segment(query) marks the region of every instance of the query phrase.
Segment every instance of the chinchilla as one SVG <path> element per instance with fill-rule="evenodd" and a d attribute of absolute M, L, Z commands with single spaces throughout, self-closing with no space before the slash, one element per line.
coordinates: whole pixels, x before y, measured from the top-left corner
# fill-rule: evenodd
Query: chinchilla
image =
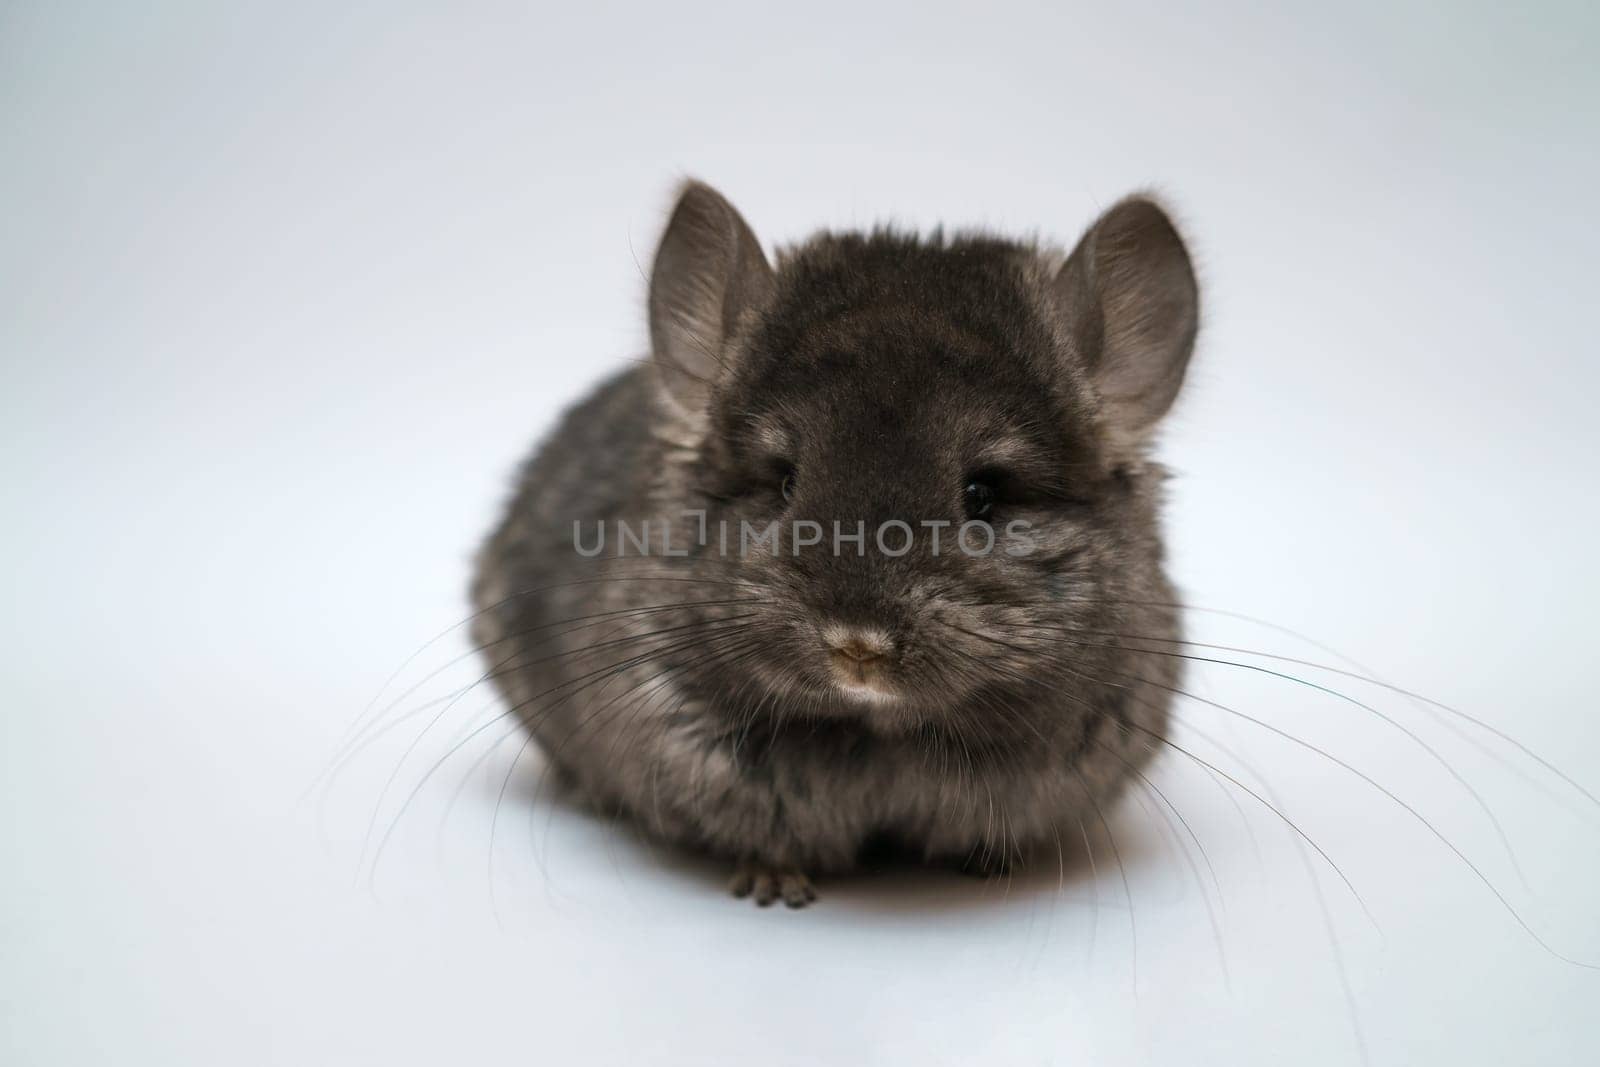
<path fill-rule="evenodd" d="M 1197 335 L 1199 294 L 1186 246 L 1161 206 L 1141 195 L 1118 202 L 1090 226 L 1072 252 L 980 234 L 822 233 L 768 260 L 747 223 L 717 191 L 693 181 L 683 188 L 656 254 L 648 288 L 651 358 L 611 378 L 571 409 L 522 470 L 505 513 L 477 559 L 475 632 L 497 685 L 542 750 L 555 777 L 596 808 L 628 817 L 653 836 L 729 860 L 734 893 L 800 906 L 816 898 L 810 877 L 849 869 L 884 842 L 920 860 L 990 873 L 1057 850 L 1098 823 L 1164 739 L 1180 660 L 1140 655 L 1104 638 L 1127 631 L 1155 641 L 1181 638 L 1176 596 L 1165 575 L 1159 517 L 1164 472 L 1150 457 L 1153 434 L 1179 392 Z"/>

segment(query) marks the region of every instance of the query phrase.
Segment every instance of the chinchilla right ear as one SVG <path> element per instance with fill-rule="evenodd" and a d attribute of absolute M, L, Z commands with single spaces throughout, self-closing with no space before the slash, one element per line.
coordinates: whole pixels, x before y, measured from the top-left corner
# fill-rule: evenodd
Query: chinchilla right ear
<path fill-rule="evenodd" d="M 650 278 L 649 323 L 654 360 L 667 395 L 685 412 L 704 410 L 712 385 L 727 369 L 730 356 L 727 343 L 743 314 L 760 306 L 771 292 L 773 275 L 754 234 L 736 210 L 711 186 L 692 180 L 684 185 L 655 257 Z"/>
<path fill-rule="evenodd" d="M 1182 385 L 1198 330 L 1198 288 L 1185 243 L 1163 209 L 1149 197 L 1131 196 L 1114 205 L 1091 226 L 1058 274 L 1054 287 L 1068 317 L 1081 360 L 1092 377 L 1103 404 L 1107 430 L 1118 445 L 1136 447 L 1171 406 Z"/>

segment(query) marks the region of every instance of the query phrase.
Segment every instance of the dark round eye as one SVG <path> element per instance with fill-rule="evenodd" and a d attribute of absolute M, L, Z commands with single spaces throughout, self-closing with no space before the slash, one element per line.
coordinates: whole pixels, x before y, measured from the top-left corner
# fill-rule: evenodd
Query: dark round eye
<path fill-rule="evenodd" d="M 780 482 L 780 492 L 785 502 L 791 501 L 796 485 L 796 474 L 793 468 L 788 468 L 783 475 Z"/>
<path fill-rule="evenodd" d="M 963 503 L 966 516 L 971 520 L 981 520 L 986 518 L 992 513 L 995 501 L 996 491 L 993 485 L 983 480 L 973 480 L 965 486 Z"/>

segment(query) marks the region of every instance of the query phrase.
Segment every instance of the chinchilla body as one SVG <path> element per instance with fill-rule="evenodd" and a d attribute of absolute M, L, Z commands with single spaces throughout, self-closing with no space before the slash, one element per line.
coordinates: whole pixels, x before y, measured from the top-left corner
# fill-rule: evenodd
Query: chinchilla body
<path fill-rule="evenodd" d="M 769 261 L 743 219 L 708 186 L 686 186 L 655 256 L 650 293 L 651 360 L 612 378 L 568 412 L 522 470 L 503 519 L 481 551 L 473 592 L 486 670 L 536 740 L 555 778 L 602 811 L 625 815 L 654 836 L 733 861 L 736 891 L 800 906 L 815 896 L 806 876 L 851 869 L 868 845 L 887 845 L 927 861 L 987 872 L 1048 855 L 1103 823 L 1115 798 L 1162 746 L 1180 660 L 1136 650 L 1169 648 L 1180 635 L 1176 597 L 1163 571 L 1159 515 L 1163 471 L 1148 458 L 1152 434 L 1179 391 L 1197 330 L 1197 292 L 1185 247 L 1160 207 L 1141 197 L 1120 202 L 1091 227 L 1071 254 L 995 238 L 823 233 Z"/>

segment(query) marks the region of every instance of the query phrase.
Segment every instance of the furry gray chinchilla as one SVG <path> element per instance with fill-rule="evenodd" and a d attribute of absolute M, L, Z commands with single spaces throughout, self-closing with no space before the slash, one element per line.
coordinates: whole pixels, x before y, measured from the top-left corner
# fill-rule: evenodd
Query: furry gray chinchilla
<path fill-rule="evenodd" d="M 1198 327 L 1197 284 L 1182 240 L 1160 206 L 1138 195 L 1116 204 L 1091 226 L 1071 253 L 990 236 L 823 233 L 768 260 L 744 219 L 713 189 L 692 181 L 683 189 L 654 259 L 649 296 L 650 359 L 606 381 L 568 413 L 522 471 L 503 519 L 481 551 L 475 583 L 476 633 L 497 686 L 540 746 L 556 779 L 599 810 L 627 816 L 652 836 L 729 860 L 734 893 L 799 907 L 816 898 L 810 877 L 851 869 L 869 846 L 985 874 L 1046 855 L 1095 825 L 1162 744 L 1179 661 L 1123 646 L 1119 634 L 1160 642 L 1181 637 L 1175 594 L 1163 572 L 1159 513 L 1163 472 L 1149 457 L 1152 433 L 1180 390 Z"/>

